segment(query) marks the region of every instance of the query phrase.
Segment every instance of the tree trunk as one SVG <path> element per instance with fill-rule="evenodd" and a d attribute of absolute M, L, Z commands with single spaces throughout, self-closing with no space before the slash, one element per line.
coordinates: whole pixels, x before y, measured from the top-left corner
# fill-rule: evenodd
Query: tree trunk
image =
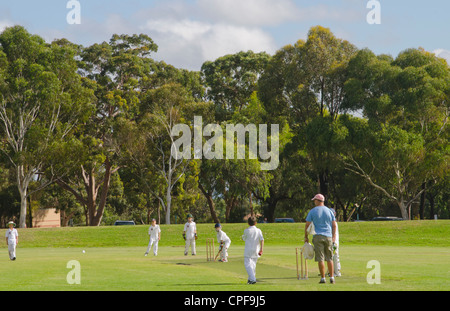
<path fill-rule="evenodd" d="M 422 186 L 423 191 L 420 197 L 419 215 L 420 219 L 422 219 L 422 221 L 425 217 L 424 216 L 425 203 L 426 189 L 426 183 L 423 183 Z"/>
<path fill-rule="evenodd" d="M 408 206 L 406 206 L 403 200 L 401 200 L 398 202 L 397 203 L 400 209 L 401 213 L 403 219 L 407 220 L 411 219 L 409 217 L 408 209 Z"/>
<path fill-rule="evenodd" d="M 19 224 L 19 228 L 26 228 L 27 205 L 27 193 L 29 182 L 29 180 L 26 180 L 27 178 L 24 173 L 24 166 L 20 164 L 17 168 L 16 172 L 17 176 L 17 183 L 18 189 L 20 196 L 21 201 L 20 210 Z"/>
<path fill-rule="evenodd" d="M 277 205 L 277 201 L 271 200 L 266 200 L 267 205 L 268 203 L 267 211 L 267 215 L 264 215 L 267 217 L 268 221 L 268 222 L 273 223 L 275 220 L 275 216 L 274 218 L 276 206 Z"/>
<path fill-rule="evenodd" d="M 84 186 L 87 195 L 85 196 L 79 191 L 72 187 L 62 179 L 57 179 L 55 182 L 65 190 L 73 194 L 79 203 L 80 202 L 85 208 L 86 226 L 99 226 L 101 222 L 106 204 L 108 192 L 110 187 L 111 176 L 119 169 L 117 168 L 113 169 L 108 159 L 105 162 L 105 171 L 102 183 L 102 191 L 100 195 L 100 200 L 97 206 L 97 198 L 99 186 L 96 186 L 96 180 L 95 171 L 93 168 L 87 173 L 83 167 L 81 167 Z"/>
<path fill-rule="evenodd" d="M 108 193 L 110 186 L 111 176 L 115 170 L 113 171 L 110 163 L 108 157 L 105 162 L 105 171 L 102 186 L 102 191 L 100 195 L 100 200 L 97 208 L 95 209 L 94 210 L 93 217 L 91 220 L 91 226 L 99 226 L 101 222 L 104 212 L 105 207 L 106 205 Z M 95 179 L 94 181 L 94 186 L 95 184 Z M 95 205 L 95 200 L 94 203 Z"/>
<path fill-rule="evenodd" d="M 429 193 L 428 192 L 427 198 L 430 204 L 430 219 L 434 219 L 435 212 L 434 205 L 435 207 L 434 200 L 434 196 Z"/>
<path fill-rule="evenodd" d="M 170 224 L 171 205 L 171 192 L 170 187 L 171 189 L 170 185 L 167 189 L 166 196 L 166 211 L 165 220 L 166 224 Z"/>
<path fill-rule="evenodd" d="M 205 197 L 208 203 L 208 205 L 210 209 L 211 217 L 212 217 L 214 222 L 216 223 L 220 223 L 215 210 L 215 204 L 212 197 L 212 193 L 210 192 L 206 192 L 206 191 L 203 186 L 199 183 L 199 185 L 198 186 L 201 191 Z"/>
<path fill-rule="evenodd" d="M 225 200 L 226 205 L 226 209 L 225 214 L 226 222 L 228 223 L 231 211 L 233 209 L 235 202 L 235 197 L 231 197 L 231 198 Z"/>
<path fill-rule="evenodd" d="M 325 196 L 326 199 L 328 195 L 328 171 L 326 170 L 324 170 L 319 173 L 319 193 Z"/>
<path fill-rule="evenodd" d="M 19 191 L 20 193 L 21 202 L 20 209 L 19 228 L 26 228 L 26 222 L 27 204 L 27 193 L 26 189 L 24 190 Z"/>
<path fill-rule="evenodd" d="M 161 217 L 160 212 L 161 208 L 160 207 L 160 203 L 158 199 L 158 225 L 162 224 L 161 223 Z"/>

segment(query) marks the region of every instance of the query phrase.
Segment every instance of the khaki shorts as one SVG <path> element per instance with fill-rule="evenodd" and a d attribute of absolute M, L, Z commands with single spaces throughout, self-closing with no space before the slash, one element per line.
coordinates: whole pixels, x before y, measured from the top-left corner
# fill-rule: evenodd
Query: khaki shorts
<path fill-rule="evenodd" d="M 316 235 L 313 237 L 313 241 L 315 253 L 315 260 L 316 262 L 325 261 L 331 261 L 333 256 L 332 252 L 332 239 L 333 238 L 320 235 Z"/>

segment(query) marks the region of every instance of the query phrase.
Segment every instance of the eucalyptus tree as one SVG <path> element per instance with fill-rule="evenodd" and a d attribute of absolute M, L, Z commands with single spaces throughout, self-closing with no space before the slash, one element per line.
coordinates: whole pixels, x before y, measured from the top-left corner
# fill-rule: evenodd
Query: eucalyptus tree
<path fill-rule="evenodd" d="M 87 225 L 98 226 L 102 219 L 107 200 L 112 175 L 120 169 L 118 152 L 121 142 L 115 139 L 114 133 L 118 117 L 130 117 L 138 113 L 140 96 L 143 84 L 147 81 L 154 63 L 150 56 L 152 52 L 157 52 L 157 46 L 149 36 L 143 34 L 137 35 L 115 35 L 111 37 L 110 41 L 92 45 L 82 49 L 78 56 L 79 60 L 79 72 L 85 86 L 93 90 L 95 97 L 92 103 L 96 108 L 90 119 L 86 122 L 78 137 L 77 150 L 78 157 L 72 159 L 75 168 L 69 176 L 61 176 L 57 181 L 59 185 L 74 195 L 87 210 Z"/>
<path fill-rule="evenodd" d="M 66 167 L 57 166 L 53 161 L 53 156 L 83 120 L 89 115 L 90 109 L 88 100 L 92 94 L 84 88 L 77 73 L 77 66 L 75 58 L 76 52 L 75 46 L 58 40 L 48 45 L 41 37 L 29 33 L 21 26 L 6 28 L 0 35 L 0 122 L 6 142 L 0 147 L 15 169 L 17 186 L 20 194 L 21 204 L 19 226 L 26 227 L 27 199 L 30 195 L 29 188 L 30 184 L 38 179 L 43 181 L 34 191 L 41 189 L 50 183 L 55 175 L 60 175 L 66 173 Z M 39 178 L 47 173 L 48 178 Z"/>
<path fill-rule="evenodd" d="M 238 112 L 249 103 L 251 95 L 257 88 L 257 83 L 265 68 L 270 59 L 270 55 L 264 52 L 259 53 L 255 53 L 251 51 L 243 52 L 244 51 L 234 54 L 226 55 L 215 60 L 205 62 L 202 66 L 201 71 L 206 89 L 206 98 L 214 103 L 216 108 L 216 120 L 220 122 L 228 120 L 232 118 L 234 112 Z"/>
<path fill-rule="evenodd" d="M 361 130 L 366 139 L 353 142 L 354 152 L 345 154 L 343 160 L 348 170 L 362 177 L 372 186 L 398 205 L 403 218 L 410 219 L 412 203 L 418 199 L 425 190 L 424 184 L 433 185 L 449 175 L 448 162 L 449 157 L 448 144 L 449 128 L 448 130 L 450 67 L 444 61 L 421 49 L 412 49 L 401 52 L 396 59 L 374 55 L 371 51 L 362 50 L 350 61 L 349 70 L 350 77 L 346 84 L 347 92 L 346 106 L 351 110 L 361 109 L 368 122 Z"/>

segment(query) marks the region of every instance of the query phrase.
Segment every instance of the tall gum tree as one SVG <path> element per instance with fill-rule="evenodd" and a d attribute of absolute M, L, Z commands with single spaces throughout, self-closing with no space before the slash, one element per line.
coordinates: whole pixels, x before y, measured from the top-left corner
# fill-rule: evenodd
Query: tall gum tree
<path fill-rule="evenodd" d="M 86 224 L 92 226 L 98 226 L 101 222 L 107 201 L 111 178 L 120 168 L 118 164 L 118 147 L 121 143 L 114 138 L 114 128 L 119 117 L 130 117 L 137 112 L 141 87 L 148 79 L 154 61 L 150 58 L 150 54 L 157 51 L 157 46 L 148 35 L 115 35 L 109 41 L 83 48 L 79 56 L 79 73 L 82 77 L 85 85 L 93 90 L 95 97 L 94 101 L 95 111 L 90 119 L 86 122 L 78 143 L 80 155 L 77 159 L 71 159 L 79 162 L 73 165 L 77 168 L 70 176 L 62 177 L 57 180 L 58 184 L 66 190 L 72 193 L 86 209 Z"/>
<path fill-rule="evenodd" d="M 76 127 L 82 116 L 89 111 L 86 103 L 82 101 L 90 94 L 81 85 L 81 80 L 77 73 L 74 46 L 63 41 L 56 41 L 50 45 L 38 36 L 29 34 L 22 26 L 7 27 L 0 35 L 0 124 L 6 139 L 1 149 L 7 156 L 15 170 L 17 185 L 21 200 L 19 227 L 26 227 L 27 199 L 30 195 L 29 188 L 30 184 L 38 179 L 38 175 L 43 176 L 46 169 L 50 174 L 50 179 L 40 178 L 43 182 L 33 191 L 38 191 L 49 184 L 58 170 L 52 166 L 51 157 L 56 145 L 63 143 Z"/>

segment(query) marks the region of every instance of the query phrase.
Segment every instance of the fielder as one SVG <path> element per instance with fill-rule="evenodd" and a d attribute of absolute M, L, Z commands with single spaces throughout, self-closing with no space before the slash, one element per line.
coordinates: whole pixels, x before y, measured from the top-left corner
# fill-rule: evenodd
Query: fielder
<path fill-rule="evenodd" d="M 149 228 L 148 235 L 149 233 L 149 242 L 147 250 L 145 254 L 145 256 L 147 256 L 153 246 L 154 257 L 155 256 L 157 256 L 158 250 L 158 244 L 160 240 L 161 236 L 161 231 L 159 225 L 156 224 L 156 219 L 152 219 L 152 224 Z"/>
<path fill-rule="evenodd" d="M 218 222 L 215 226 L 215 229 L 217 233 L 217 239 L 220 246 L 219 252 L 221 257 L 218 262 L 228 262 L 228 252 L 227 252 L 231 243 L 231 239 L 228 237 L 226 233 L 222 231 L 222 227 Z"/>
<path fill-rule="evenodd" d="M 195 240 L 196 242 L 197 236 L 196 224 L 193 220 L 193 216 L 190 214 L 188 214 L 188 222 L 185 224 L 183 233 L 183 237 L 186 242 L 185 243 L 185 250 L 184 254 L 186 257 L 189 251 L 189 247 L 191 247 L 191 251 L 193 256 L 197 255 L 196 254 L 196 245 Z"/>
<path fill-rule="evenodd" d="M 244 265 L 248 275 L 248 280 L 247 284 L 256 284 L 256 265 L 259 257 L 261 257 L 263 253 L 264 240 L 263 235 L 260 229 L 256 227 L 256 218 L 252 215 L 248 220 L 249 227 L 244 230 L 244 235 L 242 236 L 242 240 L 245 241 L 244 258 Z"/>
<path fill-rule="evenodd" d="M 12 261 L 16 260 L 16 246 L 18 243 L 18 232 L 14 227 L 17 225 L 13 222 L 11 220 L 8 224 L 9 228 L 6 232 L 5 236 L 6 238 L 6 242 L 8 246 L 9 256 Z"/>

